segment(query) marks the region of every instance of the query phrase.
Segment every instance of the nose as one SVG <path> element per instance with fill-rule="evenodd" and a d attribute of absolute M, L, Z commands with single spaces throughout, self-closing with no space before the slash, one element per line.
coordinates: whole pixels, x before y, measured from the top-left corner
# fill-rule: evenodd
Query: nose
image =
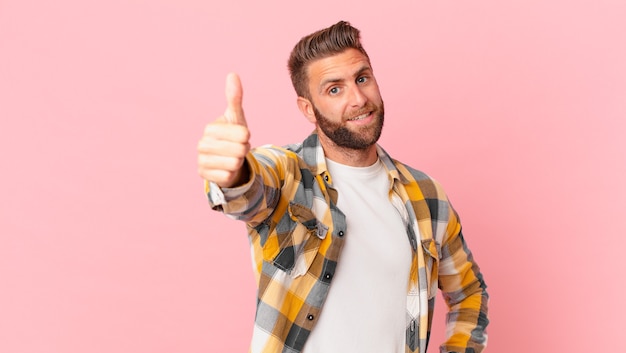
<path fill-rule="evenodd" d="M 367 98 L 367 97 L 362 90 L 358 85 L 354 85 L 351 90 L 350 99 L 350 105 L 354 107 L 363 107 L 366 103 L 368 99 Z"/>

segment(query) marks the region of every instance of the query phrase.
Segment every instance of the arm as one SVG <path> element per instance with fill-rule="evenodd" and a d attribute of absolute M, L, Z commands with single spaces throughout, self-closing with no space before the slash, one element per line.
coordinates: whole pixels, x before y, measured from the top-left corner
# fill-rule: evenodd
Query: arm
<path fill-rule="evenodd" d="M 439 272 L 439 285 L 449 309 L 446 319 L 447 329 L 447 340 L 440 348 L 440 352 L 481 353 L 487 342 L 487 335 L 485 330 L 489 322 L 488 317 L 488 295 L 482 275 L 463 236 L 458 216 L 454 210 L 449 205 L 450 218 L 442 244 Z"/>
<path fill-rule="evenodd" d="M 215 210 L 223 212 L 231 218 L 247 222 L 250 226 L 255 227 L 266 219 L 273 213 L 281 194 L 281 189 L 287 179 L 294 178 L 299 172 L 297 165 L 297 158 L 293 152 L 277 147 L 264 147 L 255 149 L 246 156 L 244 166 L 247 179 L 240 185 L 229 188 L 225 187 L 221 188 L 213 182 L 205 181 L 205 188 L 211 207 Z"/>
<path fill-rule="evenodd" d="M 205 181 L 205 190 L 212 208 L 223 212 L 232 218 L 247 222 L 249 227 L 255 227 L 268 218 L 273 212 L 281 195 L 281 187 L 299 177 L 298 158 L 292 151 L 276 147 L 264 147 L 250 151 L 250 136 L 242 105 L 243 89 L 237 74 L 229 74 L 226 81 L 226 92 L 227 108 L 223 115 L 206 125 L 203 135 L 198 144 L 198 172 Z"/>

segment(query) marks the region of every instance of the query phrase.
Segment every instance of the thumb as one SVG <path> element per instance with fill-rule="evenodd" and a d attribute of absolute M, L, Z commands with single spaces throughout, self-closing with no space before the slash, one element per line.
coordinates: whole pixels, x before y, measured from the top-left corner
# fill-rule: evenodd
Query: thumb
<path fill-rule="evenodd" d="M 235 124 L 246 125 L 246 122 L 242 106 L 243 90 L 239 76 L 235 73 L 229 73 L 226 79 L 225 96 L 226 94 L 227 107 L 224 115 L 227 121 Z"/>

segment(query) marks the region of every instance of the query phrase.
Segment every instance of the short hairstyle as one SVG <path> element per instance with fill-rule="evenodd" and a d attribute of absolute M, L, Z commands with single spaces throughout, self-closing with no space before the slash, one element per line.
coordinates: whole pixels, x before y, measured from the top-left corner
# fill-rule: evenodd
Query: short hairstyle
<path fill-rule="evenodd" d="M 293 86 L 298 96 L 310 99 L 311 97 L 308 88 L 308 78 L 307 73 L 308 67 L 311 62 L 331 56 L 339 54 L 350 48 L 357 49 L 369 59 L 369 57 L 361 44 L 360 35 L 360 31 L 345 21 L 341 21 L 331 26 L 320 30 L 301 38 L 299 42 L 295 45 L 290 55 L 288 62 L 288 67 Z"/>

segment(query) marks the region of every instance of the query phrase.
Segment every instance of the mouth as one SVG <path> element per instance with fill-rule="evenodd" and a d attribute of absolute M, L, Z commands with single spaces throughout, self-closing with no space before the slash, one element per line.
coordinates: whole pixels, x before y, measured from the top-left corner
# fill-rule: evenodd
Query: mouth
<path fill-rule="evenodd" d="M 372 112 L 367 112 L 360 115 L 356 116 L 352 118 L 347 119 L 347 121 L 357 121 L 362 120 L 368 117 Z"/>

